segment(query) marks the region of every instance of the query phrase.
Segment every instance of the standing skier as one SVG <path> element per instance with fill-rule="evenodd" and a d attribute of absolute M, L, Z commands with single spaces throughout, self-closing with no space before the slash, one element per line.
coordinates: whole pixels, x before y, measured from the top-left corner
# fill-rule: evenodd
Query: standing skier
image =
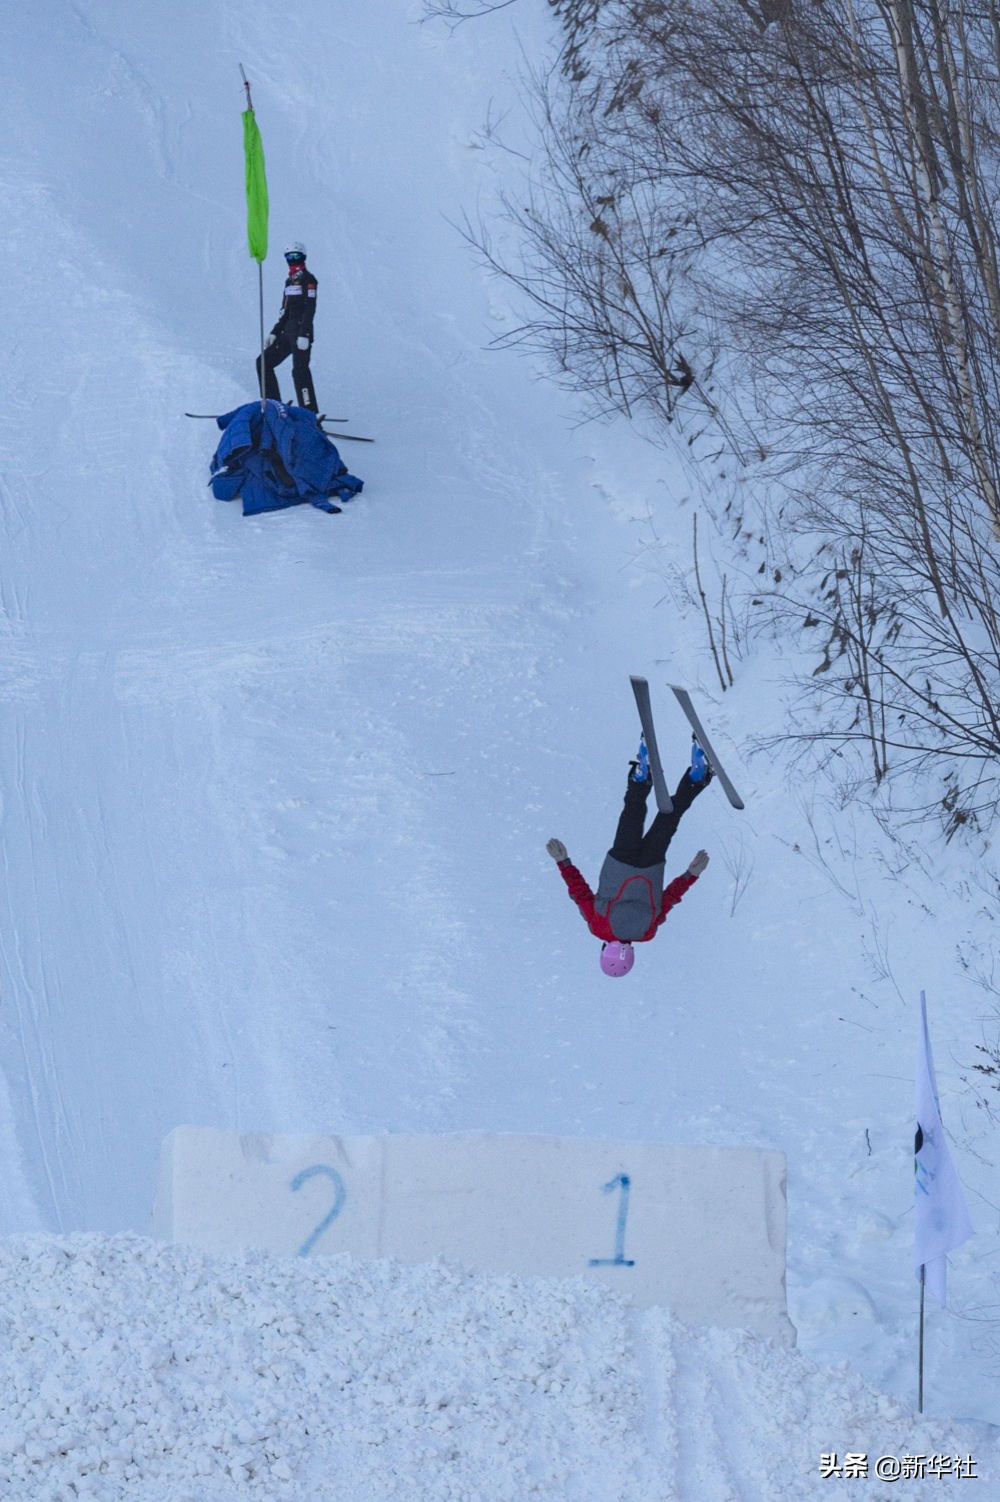
<path fill-rule="evenodd" d="M 628 973 L 634 962 L 633 943 L 651 940 L 671 908 L 675 906 L 707 867 L 709 856 L 700 849 L 683 875 L 674 878 L 664 890 L 663 882 L 666 851 L 682 817 L 713 776 L 701 747 L 694 741 L 691 766 L 686 769 L 673 796 L 673 810 L 669 813 L 658 811 L 648 831 L 644 833 L 648 797 L 652 784 L 644 741 L 640 747 L 639 761 L 632 761 L 623 807 L 613 844 L 603 864 L 595 896 L 577 868 L 570 863 L 566 847 L 557 839 L 548 840 L 546 849 L 555 861 L 571 895 L 593 934 L 603 940 L 599 964 L 606 975 L 620 977 Z"/>
<path fill-rule="evenodd" d="M 264 379 L 263 392 L 265 398 L 281 402 L 281 396 L 274 368 L 292 355 L 292 375 L 298 405 L 315 413 L 319 411 L 311 381 L 310 360 L 318 279 L 306 268 L 306 247 L 300 242 L 292 242 L 285 251 L 288 274 L 285 284 L 281 313 L 266 341 L 263 356 Z M 261 356 L 257 358 L 258 387 L 261 381 Z"/>

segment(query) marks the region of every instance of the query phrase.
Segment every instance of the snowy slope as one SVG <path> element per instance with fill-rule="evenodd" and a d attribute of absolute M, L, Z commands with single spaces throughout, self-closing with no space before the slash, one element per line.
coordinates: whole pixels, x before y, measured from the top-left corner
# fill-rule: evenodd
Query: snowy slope
<path fill-rule="evenodd" d="M 573 428 L 573 408 L 518 360 L 484 350 L 513 314 L 505 294 L 482 278 L 450 223 L 491 194 L 504 167 L 476 138 L 491 111 L 517 135 L 515 70 L 552 36 L 542 0 L 451 34 L 416 22 L 420 6 L 178 4 L 155 10 L 104 0 L 57 1 L 0 19 L 0 78 L 8 125 L 0 168 L 3 323 L 10 353 L 0 378 L 0 699 L 0 1226 L 7 1232 L 144 1231 L 160 1140 L 178 1122 L 263 1131 L 505 1130 L 777 1146 L 790 1157 L 790 1312 L 811 1361 L 849 1359 L 865 1378 L 908 1401 L 914 1393 L 915 1287 L 912 1275 L 912 1074 L 917 991 L 928 988 L 944 1108 L 980 1235 L 952 1260 L 953 1314 L 931 1316 L 927 1403 L 932 1412 L 997 1421 L 992 1327 L 971 1317 L 994 1303 L 993 1126 L 963 1083 L 985 1030 L 994 891 L 989 851 L 884 848 L 864 810 L 829 810 L 822 788 L 751 748 L 783 725 L 786 664 L 774 643 L 745 636 L 733 692 L 718 695 L 701 624 L 685 591 L 693 501 L 682 469 L 624 428 Z M 380 441 L 344 452 L 367 489 L 343 517 L 300 511 L 247 521 L 204 488 L 214 429 L 180 413 L 227 409 L 251 393 L 258 294 L 243 235 L 240 61 L 251 76 L 272 191 L 266 318 L 278 311 L 282 240 L 302 236 L 321 284 L 315 373 L 321 404 Z M 555 833 L 592 877 L 608 844 L 635 731 L 627 672 L 651 676 L 667 758 L 684 759 L 686 734 L 661 685 L 684 678 L 699 694 L 749 811 L 706 797 L 678 837 L 677 869 L 704 843 L 713 865 L 621 988 L 612 988 L 543 848 Z"/>

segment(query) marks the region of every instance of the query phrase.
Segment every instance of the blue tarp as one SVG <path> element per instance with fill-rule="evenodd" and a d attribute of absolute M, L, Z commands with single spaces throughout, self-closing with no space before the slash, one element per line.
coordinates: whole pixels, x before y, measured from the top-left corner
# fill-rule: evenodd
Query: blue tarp
<path fill-rule="evenodd" d="M 258 399 L 217 418 L 222 437 L 211 462 L 212 488 L 215 498 L 229 502 L 242 496 L 244 516 L 307 502 L 327 512 L 339 509 L 337 502 L 348 501 L 362 491 L 363 481 L 348 473 L 334 444 L 321 429 L 316 415 L 300 407 L 269 400 L 262 404 Z"/>

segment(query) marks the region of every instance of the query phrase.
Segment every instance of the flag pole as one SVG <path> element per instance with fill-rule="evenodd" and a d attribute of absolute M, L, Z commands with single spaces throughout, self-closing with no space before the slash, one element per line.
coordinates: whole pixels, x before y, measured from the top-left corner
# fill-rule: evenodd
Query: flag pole
<path fill-rule="evenodd" d="M 265 404 L 263 275 L 263 259 L 266 254 L 266 241 L 267 199 L 262 155 L 260 162 L 260 180 L 263 190 L 263 244 L 254 244 L 254 236 L 249 227 L 251 214 L 250 161 L 248 155 L 248 233 L 251 239 L 251 253 L 258 261 L 259 345 L 259 392 L 262 412 Z M 246 109 L 254 123 L 254 129 L 259 149 L 259 135 L 256 131 L 250 84 L 242 64 L 238 64 L 246 95 Z M 260 235 L 259 224 L 256 235 Z"/>
<path fill-rule="evenodd" d="M 950 1157 L 941 1115 L 928 1026 L 926 996 L 921 990 L 915 1093 L 916 1123 L 914 1146 L 915 1239 L 914 1271 L 920 1282 L 919 1360 L 918 1393 L 919 1412 L 923 1413 L 923 1379 L 925 1324 L 925 1293 L 927 1288 L 943 1309 L 946 1305 L 947 1254 L 963 1244 L 973 1232 L 960 1179 Z"/>
<path fill-rule="evenodd" d="M 264 410 L 265 398 L 264 347 L 264 307 L 262 262 L 258 262 L 258 284 L 259 318 L 260 375 L 259 386 L 262 412 Z"/>
<path fill-rule="evenodd" d="M 926 1266 L 922 1263 L 920 1281 L 919 1322 L 918 1390 L 918 1412 L 923 1414 L 924 1372 L 924 1351 Z"/>

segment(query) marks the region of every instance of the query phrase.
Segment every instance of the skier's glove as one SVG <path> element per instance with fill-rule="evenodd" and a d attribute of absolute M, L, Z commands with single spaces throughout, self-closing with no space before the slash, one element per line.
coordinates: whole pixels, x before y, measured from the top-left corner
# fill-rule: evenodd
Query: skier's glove
<path fill-rule="evenodd" d="M 274 333 L 270 333 L 265 340 L 265 348 L 272 346 L 276 340 L 276 336 Z"/>
<path fill-rule="evenodd" d="M 296 340 L 297 347 L 301 352 L 309 349 L 309 340 L 307 336 L 299 336 Z"/>
<path fill-rule="evenodd" d="M 694 877 L 700 876 L 706 868 L 709 862 L 709 856 L 705 850 L 700 850 L 695 856 L 687 869 L 687 874 Z"/>
<path fill-rule="evenodd" d="M 557 839 L 552 838 L 546 844 L 547 853 L 558 863 L 568 860 L 568 853 L 564 844 Z"/>

